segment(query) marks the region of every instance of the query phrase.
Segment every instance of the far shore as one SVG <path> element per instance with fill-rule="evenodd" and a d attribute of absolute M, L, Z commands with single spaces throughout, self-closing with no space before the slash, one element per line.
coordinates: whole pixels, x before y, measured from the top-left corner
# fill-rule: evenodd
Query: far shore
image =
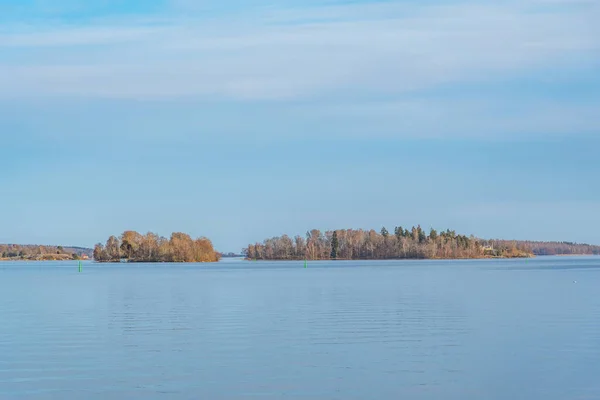
<path fill-rule="evenodd" d="M 452 257 L 444 258 L 440 257 L 426 258 L 363 258 L 351 259 L 347 258 L 325 259 L 254 259 L 244 258 L 244 260 L 251 261 L 326 261 L 404 261 L 402 260 L 410 261 L 443 260 L 474 260 L 497 259 L 528 259 L 538 257 L 532 254 L 525 256 L 493 256 L 471 257 Z"/>
<path fill-rule="evenodd" d="M 474 260 L 497 259 L 526 259 L 540 257 L 589 257 L 591 256 L 600 257 L 600 255 L 594 254 L 565 254 L 533 255 L 518 257 L 491 256 L 481 257 L 476 257 L 422 258 L 390 258 L 386 259 L 372 258 L 350 259 L 346 258 L 328 259 L 307 259 L 306 261 L 394 261 L 407 260 L 407 261 L 432 260 Z M 0 262 L 50 262 L 81 261 L 93 262 L 101 264 L 104 263 L 88 258 L 9 258 L 0 258 Z M 238 257 L 224 257 L 220 260 L 235 259 L 242 259 L 246 261 L 305 261 L 304 259 L 251 259 L 240 256 Z M 142 263 L 155 264 L 167 263 L 192 264 L 200 262 L 165 262 L 127 261 L 123 262 L 119 261 L 114 263 L 138 264 Z M 212 262 L 204 262 L 209 265 Z"/>
<path fill-rule="evenodd" d="M 16 258 L 0 258 L 0 262 L 25 262 L 40 261 L 53 262 L 76 261 L 93 261 L 93 260 L 81 258 L 22 258 L 18 257 Z"/>

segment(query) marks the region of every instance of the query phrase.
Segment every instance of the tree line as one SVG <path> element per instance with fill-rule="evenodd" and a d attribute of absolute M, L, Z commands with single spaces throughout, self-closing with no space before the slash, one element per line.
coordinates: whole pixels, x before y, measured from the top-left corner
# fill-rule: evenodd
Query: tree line
<path fill-rule="evenodd" d="M 118 262 L 122 260 L 130 262 L 215 262 L 220 260 L 220 254 L 214 250 L 212 243 L 209 239 L 202 237 L 194 240 L 188 234 L 177 232 L 172 234 L 169 239 L 150 232 L 144 235 L 134 231 L 125 231 L 120 237 L 110 236 L 105 244 L 99 243 L 95 246 L 93 254 L 94 259 L 99 262 Z"/>
<path fill-rule="evenodd" d="M 9 260 L 76 260 L 91 256 L 91 249 L 76 247 L 50 246 L 42 245 L 29 245 L 7 244 L 0 244 L 0 259 Z"/>
<path fill-rule="evenodd" d="M 394 228 L 393 234 L 384 227 L 378 232 L 374 230 L 346 229 L 322 232 L 315 229 L 306 233 L 305 237 L 297 236 L 292 238 L 287 235 L 267 239 L 260 243 L 250 244 L 243 252 L 247 259 L 266 260 L 291 260 L 364 259 L 445 259 L 503 257 L 507 258 L 539 255 L 600 254 L 600 246 L 567 242 L 546 242 L 503 240 L 487 240 L 459 234 L 452 230 L 440 231 L 431 228 L 428 233 L 419 226 L 406 229 L 400 226 Z"/>
<path fill-rule="evenodd" d="M 583 243 L 565 242 L 532 241 L 519 241 L 520 245 L 532 253 L 536 255 L 600 255 L 600 246 L 592 245 Z M 492 240 L 488 243 L 495 243 L 498 245 L 504 245 L 510 242 L 503 240 Z"/>
<path fill-rule="evenodd" d="M 247 259 L 268 260 L 296 260 L 303 259 L 314 260 L 337 259 L 410 259 L 508 257 L 527 257 L 532 255 L 530 249 L 522 243 L 516 242 L 484 241 L 471 236 L 462 235 L 450 230 L 440 231 L 431 228 L 428 233 L 419 226 L 408 229 L 398 226 L 391 233 L 384 227 L 378 232 L 374 230 L 346 229 L 322 232 L 314 229 L 306 233 L 306 237 L 298 236 L 292 238 L 287 235 L 267 239 L 262 242 L 249 245 L 244 251 Z"/>

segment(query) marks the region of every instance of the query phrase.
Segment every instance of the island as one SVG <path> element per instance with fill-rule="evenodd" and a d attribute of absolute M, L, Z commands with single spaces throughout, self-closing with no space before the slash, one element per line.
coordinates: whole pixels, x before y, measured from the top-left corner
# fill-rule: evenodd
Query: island
<path fill-rule="evenodd" d="M 169 239 L 150 232 L 144 235 L 134 231 L 125 231 L 120 237 L 110 236 L 105 244 L 98 243 L 94 248 L 93 257 L 98 262 L 141 262 L 145 263 L 164 262 L 186 263 L 199 262 L 218 262 L 222 254 L 216 252 L 211 241 L 205 237 L 201 237 L 194 240 L 188 234 L 177 232 L 172 234 Z"/>
<path fill-rule="evenodd" d="M 137 263 L 196 263 L 217 262 L 222 258 L 242 257 L 248 260 L 371 260 L 402 259 L 470 259 L 493 258 L 524 258 L 548 255 L 600 255 L 600 246 L 565 241 L 561 242 L 485 239 L 459 234 L 452 230 L 438 231 L 432 228 L 427 232 L 419 226 L 408 229 L 398 226 L 391 232 L 384 227 L 380 231 L 357 229 L 341 229 L 322 232 L 316 229 L 308 231 L 305 236 L 292 237 L 285 235 L 270 238 L 258 243 L 248 245 L 240 254 L 216 252 L 210 239 L 203 237 L 193 239 L 189 234 L 178 232 L 172 233 L 168 239 L 151 232 L 144 235 L 132 230 L 123 232 L 120 236 L 110 236 L 105 244 L 97 243 L 93 250 L 86 247 L 35 245 L 0 244 L 0 261 L 64 261 L 93 259 L 100 263 L 128 262 Z"/>
<path fill-rule="evenodd" d="M 567 242 L 546 242 L 503 240 L 487 240 L 459 234 L 452 230 L 438 231 L 432 228 L 427 232 L 419 226 L 408 229 L 398 226 L 391 234 L 385 227 L 380 230 L 344 229 L 322 232 L 316 229 L 310 231 L 303 237 L 298 235 L 293 238 L 287 235 L 267 239 L 260 243 L 250 244 L 244 251 L 245 257 L 250 260 L 359 260 L 382 259 L 468 259 L 491 258 L 524 258 L 539 255 L 553 255 L 600 254 L 600 246 Z"/>
<path fill-rule="evenodd" d="M 82 247 L 68 246 L 29 245 L 10 244 L 0 244 L 0 261 L 54 261 L 77 260 L 85 260 L 92 257 L 92 249 Z"/>

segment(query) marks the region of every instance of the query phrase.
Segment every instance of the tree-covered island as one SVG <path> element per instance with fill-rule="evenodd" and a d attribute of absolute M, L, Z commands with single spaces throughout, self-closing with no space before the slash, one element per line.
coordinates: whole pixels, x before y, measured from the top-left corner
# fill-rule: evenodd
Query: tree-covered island
<path fill-rule="evenodd" d="M 194 240 L 186 233 L 173 233 L 169 240 L 154 233 L 148 233 L 144 235 L 134 231 L 125 231 L 119 238 L 111 235 L 104 246 L 101 242 L 94 247 L 93 257 L 98 262 L 119 262 L 123 260 L 130 262 L 182 262 L 186 263 L 197 262 L 218 262 L 221 254 L 214 250 L 212 243 L 209 239 L 202 237 Z"/>
<path fill-rule="evenodd" d="M 486 240 L 458 234 L 454 231 L 448 230 L 439 232 L 433 228 L 427 232 L 419 226 L 410 228 L 396 227 L 393 233 L 384 228 L 379 231 L 346 229 L 323 232 L 315 229 L 307 232 L 305 237 L 299 236 L 292 238 L 287 235 L 266 239 L 262 243 L 250 244 L 244 251 L 246 258 L 254 260 L 323 260 L 336 259 L 340 260 L 377 259 L 435 259 L 502 258 L 531 257 L 536 255 L 581 254 L 600 254 L 600 247 L 566 242 L 545 242 L 494 240 Z"/>

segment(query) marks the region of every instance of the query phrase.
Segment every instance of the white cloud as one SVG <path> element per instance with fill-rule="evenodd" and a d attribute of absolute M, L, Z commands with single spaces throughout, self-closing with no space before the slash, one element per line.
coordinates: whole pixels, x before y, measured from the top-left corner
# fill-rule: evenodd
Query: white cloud
<path fill-rule="evenodd" d="M 595 69 L 600 61 L 600 27 L 596 24 L 599 1 L 524 0 L 498 4 L 458 3 L 451 5 L 380 3 L 289 9 L 262 9 L 224 17 L 201 17 L 195 12 L 124 19 L 98 20 L 87 25 L 5 26 L 0 30 L 0 102 L 4 101 L 58 98 L 68 101 L 107 99 L 121 105 L 132 99 L 157 101 L 163 115 L 145 115 L 143 128 L 120 117 L 111 119 L 111 132 L 142 131 L 156 136 L 173 135 L 171 126 L 184 133 L 202 125 L 205 131 L 272 136 L 282 135 L 354 136 L 515 138 L 522 136 L 600 133 L 600 96 L 576 101 L 561 97 L 520 99 L 517 93 L 494 97 L 486 88 L 525 74 L 559 73 L 567 83 L 581 71 Z M 234 110 L 217 115 L 190 113 L 194 101 L 205 110 L 207 102 L 257 104 L 255 117 Z M 436 94 L 436 89 L 452 87 L 454 92 L 443 96 Z M 472 94 L 463 96 L 457 88 L 469 85 Z M 71 124 L 57 123 L 65 133 Z M 223 115 L 230 115 L 234 118 L 224 122 Z"/>
<path fill-rule="evenodd" d="M 506 2 L 501 5 L 482 5 L 467 3 L 444 6 L 381 4 L 336 6 L 295 10 L 271 11 L 215 20 L 197 19 L 191 16 L 123 24 L 106 25 L 99 22 L 91 26 L 63 26 L 45 30 L 0 34 L 0 48 L 8 61 L 0 65 L 0 96 L 7 97 L 45 94 L 125 98 L 171 98 L 185 96 L 214 96 L 237 99 L 278 99 L 305 98 L 341 92 L 396 94 L 434 87 L 439 84 L 493 79 L 549 65 L 559 68 L 585 66 L 600 59 L 600 30 L 595 23 L 598 2 L 580 2 L 577 7 L 546 7 L 546 3 L 530 2 Z"/>

